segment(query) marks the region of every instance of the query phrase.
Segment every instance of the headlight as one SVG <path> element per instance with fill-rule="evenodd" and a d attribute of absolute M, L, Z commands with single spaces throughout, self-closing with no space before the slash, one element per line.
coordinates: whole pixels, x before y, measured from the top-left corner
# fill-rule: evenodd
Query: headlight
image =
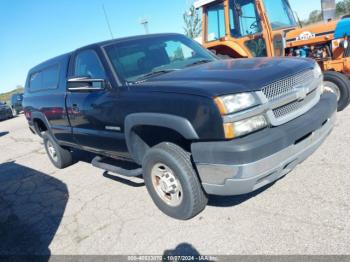
<path fill-rule="evenodd" d="M 251 93 L 239 93 L 241 94 L 229 95 L 223 96 L 215 98 L 215 102 L 219 109 L 221 114 L 224 115 L 235 113 L 254 106 L 258 104 L 258 102 L 255 96 Z"/>
<path fill-rule="evenodd" d="M 316 79 L 317 77 L 317 79 L 321 77 L 323 73 L 322 70 L 318 64 L 319 63 L 315 63 L 315 66 L 313 72 L 314 70 L 314 75 Z"/>
<path fill-rule="evenodd" d="M 261 129 L 267 127 L 268 124 L 266 119 L 263 115 L 259 115 L 244 120 L 232 123 L 225 123 L 224 125 L 225 137 L 228 139 L 237 138 Z"/>

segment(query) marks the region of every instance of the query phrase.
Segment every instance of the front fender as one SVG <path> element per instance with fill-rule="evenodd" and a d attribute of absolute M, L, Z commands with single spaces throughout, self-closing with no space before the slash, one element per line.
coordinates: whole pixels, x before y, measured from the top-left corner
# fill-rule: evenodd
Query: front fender
<path fill-rule="evenodd" d="M 167 114 L 155 113 L 135 113 L 127 116 L 125 120 L 125 134 L 126 144 L 130 154 L 137 163 L 142 162 L 137 151 L 138 147 L 136 144 L 136 139 L 132 131 L 134 127 L 141 126 L 151 126 L 162 127 L 170 129 L 177 132 L 181 135 L 186 139 L 191 140 L 195 140 L 199 139 L 198 135 L 190 122 L 185 118 L 177 116 Z"/>

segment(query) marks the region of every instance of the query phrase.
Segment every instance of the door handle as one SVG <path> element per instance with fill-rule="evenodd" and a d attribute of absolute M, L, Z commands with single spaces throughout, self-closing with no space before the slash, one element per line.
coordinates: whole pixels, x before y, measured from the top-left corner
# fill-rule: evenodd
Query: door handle
<path fill-rule="evenodd" d="M 79 113 L 80 112 L 79 108 L 77 104 L 72 104 L 72 111 L 75 113 Z"/>

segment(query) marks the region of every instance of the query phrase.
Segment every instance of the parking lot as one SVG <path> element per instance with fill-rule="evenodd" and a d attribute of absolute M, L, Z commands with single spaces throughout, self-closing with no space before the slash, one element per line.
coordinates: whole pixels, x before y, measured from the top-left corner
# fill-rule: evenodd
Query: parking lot
<path fill-rule="evenodd" d="M 273 185 L 250 195 L 235 197 L 210 197 L 209 204 L 205 211 L 190 221 L 177 221 L 162 214 L 152 202 L 141 179 L 126 179 L 108 174 L 91 166 L 87 155 L 77 154 L 78 163 L 64 170 L 55 169 L 47 157 L 40 140 L 29 132 L 23 115 L 0 123 L 0 254 L 18 253 L 59 254 L 187 254 L 217 255 L 222 254 L 350 254 L 350 150 L 350 109 L 339 114 L 335 129 L 324 145 L 310 158 L 287 176 Z"/>

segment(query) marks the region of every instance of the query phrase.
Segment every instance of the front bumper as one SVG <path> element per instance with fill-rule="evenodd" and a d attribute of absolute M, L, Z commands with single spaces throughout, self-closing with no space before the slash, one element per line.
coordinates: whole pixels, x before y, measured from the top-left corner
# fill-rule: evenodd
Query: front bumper
<path fill-rule="evenodd" d="M 277 180 L 287 174 L 308 157 L 321 145 L 330 133 L 334 125 L 337 105 L 336 97 L 332 94 L 323 94 L 319 103 L 305 114 L 283 125 L 273 128 L 269 128 L 246 137 L 230 141 L 218 142 L 205 142 L 192 144 L 192 155 L 201 179 L 204 190 L 209 194 L 218 195 L 238 195 L 251 192 Z"/>

